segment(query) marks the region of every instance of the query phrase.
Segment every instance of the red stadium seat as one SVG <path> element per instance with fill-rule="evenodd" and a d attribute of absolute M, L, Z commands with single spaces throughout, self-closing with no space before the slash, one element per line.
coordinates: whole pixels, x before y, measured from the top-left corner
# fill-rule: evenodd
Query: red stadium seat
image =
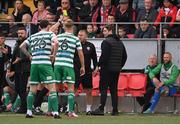
<path fill-rule="evenodd" d="M 93 83 L 92 96 L 98 96 L 99 94 L 99 82 L 100 78 L 99 74 L 94 77 L 93 78 L 93 82 L 92 85 Z"/>
<path fill-rule="evenodd" d="M 127 92 L 128 82 L 128 76 L 125 74 L 120 74 L 118 82 L 118 96 L 125 96 L 126 92 Z"/>
<path fill-rule="evenodd" d="M 133 39 L 134 38 L 134 34 L 127 34 L 127 35 L 129 39 Z"/>
<path fill-rule="evenodd" d="M 128 86 L 128 90 L 131 95 L 135 97 L 142 96 L 144 95 L 142 94 L 144 94 L 146 90 L 147 76 L 144 74 L 131 74 L 129 78 Z"/>

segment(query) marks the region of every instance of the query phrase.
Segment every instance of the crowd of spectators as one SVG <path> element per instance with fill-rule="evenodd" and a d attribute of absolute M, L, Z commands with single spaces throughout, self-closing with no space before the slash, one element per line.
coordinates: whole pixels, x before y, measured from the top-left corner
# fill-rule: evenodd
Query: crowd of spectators
<path fill-rule="evenodd" d="M 70 18 L 75 22 L 80 22 L 85 24 L 80 24 L 78 23 L 74 29 L 76 34 L 79 30 L 84 29 L 88 31 L 88 38 L 104 37 L 104 26 L 108 24 L 113 26 L 113 33 L 119 33 L 119 29 L 123 30 L 127 34 L 135 34 L 134 37 L 137 38 L 156 38 L 157 34 L 161 34 L 160 30 L 162 31 L 161 38 L 179 38 L 180 36 L 179 32 L 180 28 L 180 24 L 175 24 L 180 21 L 180 4 L 180 0 L 34 0 L 34 5 L 36 9 L 33 13 L 31 10 L 31 6 L 25 5 L 23 0 L 16 0 L 14 4 L 14 9 L 12 15 L 8 15 L 6 21 L 7 19 L 8 24 L 0 24 L 0 29 L 9 37 L 17 37 L 17 29 L 20 25 L 24 25 L 29 35 L 38 32 L 38 22 L 41 20 L 46 19 L 51 22 L 57 22 L 59 18 L 63 20 Z M 64 30 L 60 26 L 58 32 L 62 33 Z M 13 22 L 23 22 L 20 24 Z M 119 25 L 115 25 L 116 22 Z M 90 23 L 86 22 L 92 22 Z"/>

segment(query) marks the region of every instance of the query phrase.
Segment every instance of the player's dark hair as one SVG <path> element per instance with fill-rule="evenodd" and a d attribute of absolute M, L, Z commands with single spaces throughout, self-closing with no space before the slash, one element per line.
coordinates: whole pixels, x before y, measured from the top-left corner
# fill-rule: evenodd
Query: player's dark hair
<path fill-rule="evenodd" d="M 50 24 L 48 20 L 41 20 L 40 23 L 40 28 L 42 29 L 47 28 L 48 24 L 49 26 Z"/>

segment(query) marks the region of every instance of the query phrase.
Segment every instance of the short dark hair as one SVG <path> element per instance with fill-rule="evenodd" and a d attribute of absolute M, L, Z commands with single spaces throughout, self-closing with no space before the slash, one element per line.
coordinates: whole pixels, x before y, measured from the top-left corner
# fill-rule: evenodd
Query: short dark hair
<path fill-rule="evenodd" d="M 110 25 L 105 25 L 103 29 L 105 28 L 109 31 L 112 31 L 113 29 L 114 28 Z"/>
<path fill-rule="evenodd" d="M 139 21 L 141 22 L 145 22 L 144 21 L 148 22 L 148 19 L 147 18 L 143 18 Z"/>
<path fill-rule="evenodd" d="M 26 28 L 23 26 L 22 26 L 17 29 L 19 30 L 25 30 L 26 32 Z"/>
<path fill-rule="evenodd" d="M 119 30 L 120 29 L 126 32 L 126 28 L 123 26 L 121 26 L 117 29 Z"/>
<path fill-rule="evenodd" d="M 47 28 L 48 24 L 49 26 L 50 24 L 48 20 L 41 20 L 40 23 L 40 28 L 42 29 Z"/>

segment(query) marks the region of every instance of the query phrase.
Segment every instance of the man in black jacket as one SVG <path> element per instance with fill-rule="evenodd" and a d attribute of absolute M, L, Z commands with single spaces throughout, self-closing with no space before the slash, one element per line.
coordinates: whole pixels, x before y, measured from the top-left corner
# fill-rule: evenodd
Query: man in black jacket
<path fill-rule="evenodd" d="M 92 115 L 104 115 L 104 107 L 106 102 L 107 96 L 107 91 L 108 87 L 110 88 L 111 98 L 113 110 L 111 115 L 118 115 L 118 100 L 117 89 L 119 75 L 122 68 L 124 66 L 127 59 L 127 55 L 126 50 L 123 43 L 119 39 L 117 36 L 112 34 L 112 27 L 108 26 L 105 27 L 108 29 L 108 35 L 104 41 L 102 42 L 101 47 L 102 53 L 99 60 L 98 66 L 96 69 L 97 72 L 100 66 L 100 84 L 99 86 L 101 95 L 100 100 L 100 105 L 96 110 L 92 112 Z"/>
<path fill-rule="evenodd" d="M 138 28 L 135 32 L 135 38 L 156 38 L 157 36 L 156 30 L 150 25 L 148 24 L 148 20 L 146 19 L 141 19 L 140 24 L 139 30 Z"/>
<path fill-rule="evenodd" d="M 10 59 L 11 57 L 11 48 L 9 46 L 5 45 L 5 36 L 4 34 L 0 34 L 0 98 L 1 100 L 3 89 L 3 87 L 7 86 L 7 84 L 5 80 L 5 75 L 6 65 Z M 0 99 L 0 111 L 3 109 L 1 109 L 2 107 L 1 106 L 3 105 Z"/>
<path fill-rule="evenodd" d="M 21 100 L 21 104 L 20 109 L 16 112 L 19 113 L 26 113 L 26 106 L 27 108 L 26 97 L 27 97 L 26 88 L 28 81 L 29 74 L 30 70 L 30 61 L 28 57 L 21 51 L 19 47 L 24 40 L 26 39 L 27 35 L 26 29 L 24 27 L 20 27 L 18 30 L 18 39 L 13 52 L 12 58 L 12 62 L 11 71 L 14 71 L 15 73 L 15 89 L 18 95 L 20 96 Z"/>

